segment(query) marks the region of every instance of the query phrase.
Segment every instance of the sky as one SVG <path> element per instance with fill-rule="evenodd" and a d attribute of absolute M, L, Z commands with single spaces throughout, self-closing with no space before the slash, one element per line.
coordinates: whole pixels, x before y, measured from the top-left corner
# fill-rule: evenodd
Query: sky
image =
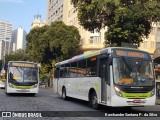
<path fill-rule="evenodd" d="M 3 21 L 8 21 L 12 23 L 13 29 L 13 30 L 19 28 L 21 26 L 28 34 L 31 28 L 31 25 L 34 19 L 34 15 L 38 14 L 38 12 L 41 16 L 42 20 L 45 20 L 46 18 L 46 14 L 47 0 L 0 0 L 0 20 Z"/>

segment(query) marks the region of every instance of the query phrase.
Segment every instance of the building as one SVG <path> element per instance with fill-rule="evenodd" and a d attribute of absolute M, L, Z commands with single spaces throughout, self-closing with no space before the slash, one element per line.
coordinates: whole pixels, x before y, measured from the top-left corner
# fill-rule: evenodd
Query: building
<path fill-rule="evenodd" d="M 66 21 L 67 18 L 65 13 L 67 12 L 67 6 L 66 1 L 69 1 L 67 0 L 47 0 L 47 17 L 46 21 L 49 26 L 51 23 L 51 22 L 58 21 Z"/>
<path fill-rule="evenodd" d="M 12 36 L 11 41 L 12 47 L 11 51 L 16 51 L 18 49 L 24 49 L 26 45 L 26 36 L 27 34 L 25 30 L 21 27 L 20 27 L 17 29 L 12 31 Z"/>
<path fill-rule="evenodd" d="M 81 36 L 81 40 L 80 44 L 84 52 L 92 51 L 102 49 L 104 46 L 104 31 L 105 33 L 106 29 L 101 30 L 100 33 L 95 32 L 93 33 L 90 32 L 86 30 L 79 24 L 77 16 L 77 9 L 71 4 L 70 0 L 48 0 L 47 3 L 47 24 L 50 25 L 52 21 L 53 22 L 56 21 L 60 21 L 60 20 L 64 22 L 65 24 L 69 25 L 73 25 L 78 28 L 79 32 Z"/>
<path fill-rule="evenodd" d="M 46 21 L 41 19 L 41 15 L 38 14 L 34 16 L 34 19 L 31 25 L 32 29 L 36 27 L 42 27 L 46 25 Z"/>
<path fill-rule="evenodd" d="M 80 44 L 84 52 L 92 51 L 96 50 L 101 49 L 104 47 L 104 40 L 105 42 L 104 35 L 105 31 L 107 31 L 107 27 L 106 27 L 100 31 L 100 33 L 95 32 L 93 33 L 87 31 L 79 24 L 77 14 L 77 9 L 71 4 L 70 0 L 47 0 L 47 24 L 50 25 L 51 23 L 52 22 L 62 20 L 65 24 L 69 25 L 73 25 L 78 28 L 79 31 L 81 36 L 81 40 Z M 154 23 L 152 24 L 153 28 L 151 31 L 151 33 L 148 38 L 144 38 L 144 41 L 142 42 L 138 48 L 139 49 L 149 52 L 152 56 L 156 48 L 160 47 L 160 22 L 158 23 Z"/>
<path fill-rule="evenodd" d="M 150 34 L 148 38 L 144 38 L 144 40 L 142 44 L 141 42 L 139 49 L 149 52 L 152 56 L 153 55 L 155 50 L 160 47 L 160 22 L 156 22 L 158 23 L 152 23 L 152 29 Z"/>
<path fill-rule="evenodd" d="M 11 40 L 12 28 L 12 23 L 3 21 L 0 21 L 0 60 L 2 60 L 6 53 L 7 55 L 10 51 L 10 44 Z"/>

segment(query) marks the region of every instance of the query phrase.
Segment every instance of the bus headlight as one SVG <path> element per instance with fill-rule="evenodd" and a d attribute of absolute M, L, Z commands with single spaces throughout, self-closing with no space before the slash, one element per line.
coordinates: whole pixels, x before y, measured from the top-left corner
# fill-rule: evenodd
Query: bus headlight
<path fill-rule="evenodd" d="M 122 97 L 121 91 L 120 91 L 118 87 L 115 87 L 115 89 L 116 95 Z"/>
<path fill-rule="evenodd" d="M 33 87 L 33 88 L 37 88 L 38 84 L 35 84 Z"/>
<path fill-rule="evenodd" d="M 151 97 L 155 95 L 155 90 L 154 88 L 151 92 L 150 98 Z"/>
<path fill-rule="evenodd" d="M 9 83 L 9 87 L 14 88 L 13 84 L 11 83 Z"/>

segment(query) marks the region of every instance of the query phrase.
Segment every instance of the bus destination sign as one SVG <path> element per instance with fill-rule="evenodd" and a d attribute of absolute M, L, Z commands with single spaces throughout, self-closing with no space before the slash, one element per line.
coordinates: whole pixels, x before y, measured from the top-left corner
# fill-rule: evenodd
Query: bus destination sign
<path fill-rule="evenodd" d="M 11 63 L 12 66 L 23 67 L 35 67 L 35 65 L 34 64 L 26 63 Z"/>
<path fill-rule="evenodd" d="M 124 56 L 133 57 L 144 58 L 148 58 L 148 55 L 145 53 L 135 51 L 131 51 L 119 50 L 115 50 L 115 54 L 118 56 Z"/>

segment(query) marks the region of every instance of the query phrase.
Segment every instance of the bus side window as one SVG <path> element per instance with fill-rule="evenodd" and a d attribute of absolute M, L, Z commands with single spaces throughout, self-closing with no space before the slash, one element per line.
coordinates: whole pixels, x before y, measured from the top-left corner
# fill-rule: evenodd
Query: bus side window
<path fill-rule="evenodd" d="M 59 68 L 56 68 L 54 72 L 54 76 L 55 78 L 59 78 L 60 77 L 59 74 Z"/>
<path fill-rule="evenodd" d="M 71 63 L 70 72 L 70 77 L 74 77 L 72 78 L 77 77 L 77 62 L 73 62 Z"/>
<path fill-rule="evenodd" d="M 64 79 L 65 77 L 69 77 L 68 68 L 66 66 L 63 70 L 63 75 Z"/>
<path fill-rule="evenodd" d="M 78 71 L 78 76 L 81 77 L 82 77 L 86 76 L 87 72 L 86 65 L 86 60 L 81 60 L 79 61 L 78 62 L 78 68 L 80 71 L 79 73 Z"/>
<path fill-rule="evenodd" d="M 71 64 L 69 63 L 67 64 L 65 64 L 64 73 L 64 77 L 70 77 L 69 69 Z"/>
<path fill-rule="evenodd" d="M 63 68 L 61 68 L 60 71 L 60 78 L 62 78 L 64 74 L 63 73 Z"/>
<path fill-rule="evenodd" d="M 55 78 L 59 77 L 57 75 L 57 69 L 55 69 L 54 72 L 54 78 Z"/>
<path fill-rule="evenodd" d="M 86 75 L 90 76 L 94 76 L 98 74 L 96 74 L 97 68 L 97 59 L 98 58 L 94 57 L 87 60 L 87 68 L 88 74 Z"/>

